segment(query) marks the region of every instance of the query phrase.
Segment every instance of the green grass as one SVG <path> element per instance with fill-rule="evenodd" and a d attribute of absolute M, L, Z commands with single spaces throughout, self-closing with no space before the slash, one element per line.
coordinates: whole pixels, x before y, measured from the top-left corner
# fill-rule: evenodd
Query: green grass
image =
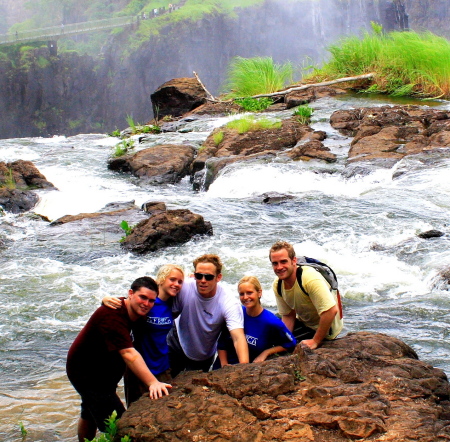
<path fill-rule="evenodd" d="M 7 175 L 3 177 L 3 182 L 0 182 L 0 188 L 4 188 L 12 190 L 16 189 L 16 183 L 12 173 L 12 169 L 10 168 L 8 168 L 8 170 Z"/>
<path fill-rule="evenodd" d="M 96 437 L 90 441 L 86 439 L 84 440 L 88 442 L 112 442 L 116 440 L 117 428 L 117 414 L 115 410 L 107 420 L 106 418 L 106 429 L 105 433 L 101 433 L 98 437 Z M 131 442 L 131 438 L 127 435 L 120 439 L 120 442 Z"/>
<path fill-rule="evenodd" d="M 223 91 L 228 91 L 227 98 L 247 97 L 255 95 L 275 92 L 281 90 L 287 84 L 292 83 L 293 69 L 292 64 L 288 62 L 282 65 L 274 63 L 271 57 L 259 57 L 249 58 L 235 57 L 231 62 L 228 68 L 227 74 L 227 78 L 223 87 Z"/>
<path fill-rule="evenodd" d="M 134 141 L 129 139 L 122 141 L 116 145 L 112 154 L 112 157 L 118 157 L 122 156 L 126 154 L 132 149 L 134 148 Z"/>
<path fill-rule="evenodd" d="M 281 128 L 281 121 L 275 121 L 267 119 L 256 119 L 252 116 L 245 116 L 245 117 L 238 119 L 233 120 L 226 124 L 226 127 L 234 130 L 241 134 L 251 131 L 266 129 L 270 129 Z"/>
<path fill-rule="evenodd" d="M 268 97 L 253 98 L 249 97 L 245 97 L 243 98 L 239 98 L 234 101 L 246 111 L 253 112 L 258 112 L 262 111 L 266 109 L 273 104 L 273 100 Z"/>
<path fill-rule="evenodd" d="M 218 131 L 220 132 L 216 132 L 213 136 L 213 140 L 216 147 L 217 146 L 223 141 L 224 137 L 224 132 L 222 131 Z"/>
<path fill-rule="evenodd" d="M 308 105 L 300 105 L 294 110 L 293 115 L 297 117 L 297 119 L 301 124 L 305 124 L 309 122 L 311 115 L 312 117 L 313 109 Z"/>
<path fill-rule="evenodd" d="M 363 38 L 349 37 L 334 45 L 329 48 L 331 55 L 330 61 L 311 75 L 308 80 L 313 81 L 338 78 L 374 72 L 375 76 L 372 86 L 366 92 L 381 92 L 397 96 L 406 95 L 419 95 L 429 97 L 439 97 L 450 98 L 450 42 L 444 38 L 435 35 L 430 32 L 417 33 L 412 31 L 404 32 L 391 32 L 384 35 L 380 30 L 379 25 L 373 24 L 374 34 L 366 33 Z"/>

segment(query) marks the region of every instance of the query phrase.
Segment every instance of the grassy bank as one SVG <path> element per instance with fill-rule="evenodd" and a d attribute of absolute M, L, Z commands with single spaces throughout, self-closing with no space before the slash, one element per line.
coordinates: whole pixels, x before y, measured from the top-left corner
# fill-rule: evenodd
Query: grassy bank
<path fill-rule="evenodd" d="M 450 98 L 450 42 L 429 32 L 420 33 L 412 32 L 393 32 L 384 34 L 380 26 L 373 24 L 373 34 L 366 33 L 363 38 L 349 37 L 334 45 L 329 48 L 332 58 L 321 68 L 316 70 L 304 80 L 311 82 L 323 81 L 373 72 L 376 74 L 372 86 L 366 91 L 387 93 L 395 96 L 408 95 L 418 95 L 426 97 L 435 97 Z"/>

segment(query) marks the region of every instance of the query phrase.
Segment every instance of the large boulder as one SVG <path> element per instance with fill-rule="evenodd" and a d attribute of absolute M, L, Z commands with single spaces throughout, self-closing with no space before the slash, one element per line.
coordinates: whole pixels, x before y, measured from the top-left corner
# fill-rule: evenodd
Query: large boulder
<path fill-rule="evenodd" d="M 175 183 L 179 181 L 190 172 L 190 167 L 196 153 L 196 149 L 190 145 L 176 145 L 164 144 L 144 149 L 134 154 L 110 159 L 108 163 L 108 169 L 116 171 L 129 172 L 138 177 L 146 180 L 152 184 Z"/>
<path fill-rule="evenodd" d="M 178 117 L 186 113 L 191 111 L 206 102 L 207 94 L 196 78 L 177 78 L 169 81 L 160 86 L 151 96 L 153 110 L 153 114 L 157 120 L 166 116 Z"/>
<path fill-rule="evenodd" d="M 295 91 L 290 92 L 284 97 L 284 101 L 288 109 L 301 105 L 306 104 L 324 97 L 344 94 L 347 92 L 343 89 L 340 89 L 331 87 L 323 86 L 319 86 L 317 87 L 310 87 L 306 89 Z"/>
<path fill-rule="evenodd" d="M 35 166 L 31 161 L 18 160 L 10 163 L 0 162 L 0 205 L 6 211 L 14 213 L 20 213 L 31 210 L 37 203 L 40 197 L 31 189 L 56 189 Z"/>
<path fill-rule="evenodd" d="M 395 162 L 406 156 L 450 146 L 450 111 L 428 109 L 417 106 L 381 106 L 383 107 L 335 111 L 330 118 L 331 126 L 349 136 L 354 136 L 348 156 L 348 163 L 362 161 L 383 159 Z"/>
<path fill-rule="evenodd" d="M 158 249 L 186 242 L 198 235 L 212 235 L 212 227 L 210 222 L 205 221 L 201 215 L 193 213 L 189 210 L 185 209 L 177 209 L 155 214 L 149 218 L 138 223 L 126 237 L 122 243 L 123 248 L 134 253 L 142 254 L 158 250 Z"/>
<path fill-rule="evenodd" d="M 132 405 L 120 419 L 117 440 L 128 433 L 135 442 L 166 441 L 177 441 L 304 442 L 342 442 L 352 440 L 389 441 L 442 442 L 450 440 L 450 387 L 444 372 L 418 360 L 416 353 L 407 345 L 394 337 L 366 332 L 350 334 L 334 341 L 327 341 L 319 349 L 312 351 L 298 345 L 295 354 L 263 362 L 230 366 L 209 373 L 193 372 L 179 375 L 174 381 L 169 395 L 155 401 L 144 396 Z"/>

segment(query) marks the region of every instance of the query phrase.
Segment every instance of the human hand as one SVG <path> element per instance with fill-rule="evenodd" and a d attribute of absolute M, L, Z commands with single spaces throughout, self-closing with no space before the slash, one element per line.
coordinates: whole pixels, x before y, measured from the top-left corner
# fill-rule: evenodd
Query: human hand
<path fill-rule="evenodd" d="M 307 339 L 309 340 L 305 340 L 301 341 L 302 346 L 303 344 L 310 348 L 312 350 L 316 349 L 317 348 L 319 344 L 313 339 Z"/>
<path fill-rule="evenodd" d="M 261 354 L 256 357 L 253 361 L 254 362 L 262 362 L 266 360 L 268 355 L 264 352 L 261 353 Z"/>
<path fill-rule="evenodd" d="M 149 397 L 152 399 L 157 399 L 163 397 L 163 393 L 166 395 L 170 394 L 169 393 L 168 388 L 172 388 L 172 385 L 165 383 L 157 381 L 152 383 L 151 383 L 149 387 Z"/>
<path fill-rule="evenodd" d="M 102 304 L 108 307 L 113 309 L 117 309 L 121 307 L 122 303 L 122 299 L 121 301 L 120 299 L 108 296 L 107 296 L 102 299 Z"/>

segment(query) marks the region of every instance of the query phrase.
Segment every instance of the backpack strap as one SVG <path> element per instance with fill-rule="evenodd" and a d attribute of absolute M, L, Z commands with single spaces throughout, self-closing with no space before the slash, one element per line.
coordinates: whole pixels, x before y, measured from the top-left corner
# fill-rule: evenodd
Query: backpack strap
<path fill-rule="evenodd" d="M 296 275 L 297 280 L 300 287 L 304 294 L 309 297 L 309 295 L 305 289 L 302 283 L 302 266 L 300 265 L 301 266 L 297 266 Z M 278 278 L 277 285 L 277 289 L 276 294 L 281 297 L 282 295 L 282 280 Z"/>

